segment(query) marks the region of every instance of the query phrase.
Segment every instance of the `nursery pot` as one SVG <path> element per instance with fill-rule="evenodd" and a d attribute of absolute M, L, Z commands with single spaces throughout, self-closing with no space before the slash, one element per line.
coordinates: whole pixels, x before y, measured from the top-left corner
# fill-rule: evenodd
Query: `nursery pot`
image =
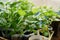
<path fill-rule="evenodd" d="M 23 37 L 19 35 L 21 34 L 14 34 L 13 36 L 12 34 L 11 40 L 23 40 L 21 38 Z"/>
<path fill-rule="evenodd" d="M 53 30 L 51 34 L 49 34 L 49 37 L 47 37 L 40 35 L 39 31 L 41 30 L 38 30 L 37 35 L 34 35 L 29 38 L 29 40 L 51 40 L 52 36 L 54 33 L 54 32 Z"/>
<path fill-rule="evenodd" d="M 40 36 L 40 40 L 51 40 L 52 37 L 54 33 L 54 31 L 49 31 L 48 34 L 49 32 L 48 37 L 46 37 L 40 34 L 41 30 L 42 29 L 38 30 L 38 35 Z"/>
<path fill-rule="evenodd" d="M 28 40 L 30 36 L 34 35 L 34 33 L 29 31 L 26 31 L 22 37 L 22 40 Z"/>
<path fill-rule="evenodd" d="M 40 36 L 38 35 L 34 35 L 30 37 L 29 36 L 29 40 L 40 40 Z"/>
<path fill-rule="evenodd" d="M 3 28 L 2 34 L 4 38 L 11 40 L 11 35 L 9 34 L 11 31 L 11 29 L 6 30 L 4 29 Z"/>
<path fill-rule="evenodd" d="M 28 40 L 40 40 L 40 35 L 38 35 L 38 31 L 36 31 L 36 35 L 34 32 L 34 35 L 30 36 Z"/>

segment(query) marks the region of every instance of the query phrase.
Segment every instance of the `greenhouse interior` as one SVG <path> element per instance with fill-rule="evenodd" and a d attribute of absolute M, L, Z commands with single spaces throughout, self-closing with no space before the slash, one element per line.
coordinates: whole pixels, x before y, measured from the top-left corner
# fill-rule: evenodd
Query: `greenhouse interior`
<path fill-rule="evenodd" d="M 60 40 L 60 0 L 0 0 L 0 40 Z"/>

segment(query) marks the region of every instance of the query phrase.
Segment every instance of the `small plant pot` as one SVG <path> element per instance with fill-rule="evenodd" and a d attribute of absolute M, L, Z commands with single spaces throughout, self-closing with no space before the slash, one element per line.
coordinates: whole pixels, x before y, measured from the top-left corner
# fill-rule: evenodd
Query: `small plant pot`
<path fill-rule="evenodd" d="M 54 32 L 53 30 L 51 34 L 49 34 L 49 37 L 47 37 L 40 35 L 39 31 L 38 30 L 37 35 L 34 35 L 29 38 L 29 40 L 51 40 L 52 37 L 54 33 Z"/>
<path fill-rule="evenodd" d="M 29 36 L 29 40 L 40 40 L 40 36 L 38 35 L 34 35 L 30 37 Z"/>
<path fill-rule="evenodd" d="M 51 40 L 52 37 L 54 33 L 54 31 L 49 31 L 49 35 L 50 36 L 46 37 L 40 34 L 40 31 L 42 30 L 38 30 L 38 35 L 40 35 L 40 39 L 43 40 Z"/>
<path fill-rule="evenodd" d="M 14 34 L 13 36 L 12 34 L 11 40 L 22 40 L 20 35 L 18 34 Z"/>
<path fill-rule="evenodd" d="M 11 35 L 9 34 L 11 30 L 5 30 L 3 29 L 2 33 L 3 37 L 8 39 L 11 40 Z"/>
<path fill-rule="evenodd" d="M 28 40 L 30 36 L 34 35 L 34 33 L 29 31 L 26 31 L 22 37 L 22 40 Z"/>

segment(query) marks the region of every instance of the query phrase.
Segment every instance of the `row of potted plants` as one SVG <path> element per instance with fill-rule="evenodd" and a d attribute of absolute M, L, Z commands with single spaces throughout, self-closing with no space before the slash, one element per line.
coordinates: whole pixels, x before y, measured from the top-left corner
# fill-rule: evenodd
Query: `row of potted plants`
<path fill-rule="evenodd" d="M 53 8 L 49 8 L 45 6 L 43 7 L 34 7 L 34 5 L 27 0 L 18 0 L 20 1 L 12 2 L 8 2 L 5 4 L 1 2 L 0 1 L 0 5 L 4 8 L 0 8 L 0 30 L 2 35 L 0 35 L 11 40 L 20 40 L 18 39 L 23 40 L 28 40 L 30 36 L 31 37 L 33 35 L 37 35 L 37 30 L 42 29 L 40 33 L 42 35 L 46 37 L 50 36 L 49 35 L 50 32 L 51 34 L 52 28 L 53 27 L 48 26 L 52 23 L 51 22 L 60 17 L 56 12 L 53 12 L 55 11 L 51 9 Z M 16 39 L 16 37 L 17 37 L 17 38 Z"/>

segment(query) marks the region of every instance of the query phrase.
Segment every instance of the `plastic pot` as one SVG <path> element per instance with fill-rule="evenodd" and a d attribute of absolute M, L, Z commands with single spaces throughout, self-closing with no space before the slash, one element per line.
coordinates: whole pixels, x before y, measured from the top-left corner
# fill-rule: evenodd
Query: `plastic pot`
<path fill-rule="evenodd" d="M 29 31 L 26 31 L 22 37 L 22 40 L 28 40 L 30 36 L 34 35 L 34 33 Z"/>

